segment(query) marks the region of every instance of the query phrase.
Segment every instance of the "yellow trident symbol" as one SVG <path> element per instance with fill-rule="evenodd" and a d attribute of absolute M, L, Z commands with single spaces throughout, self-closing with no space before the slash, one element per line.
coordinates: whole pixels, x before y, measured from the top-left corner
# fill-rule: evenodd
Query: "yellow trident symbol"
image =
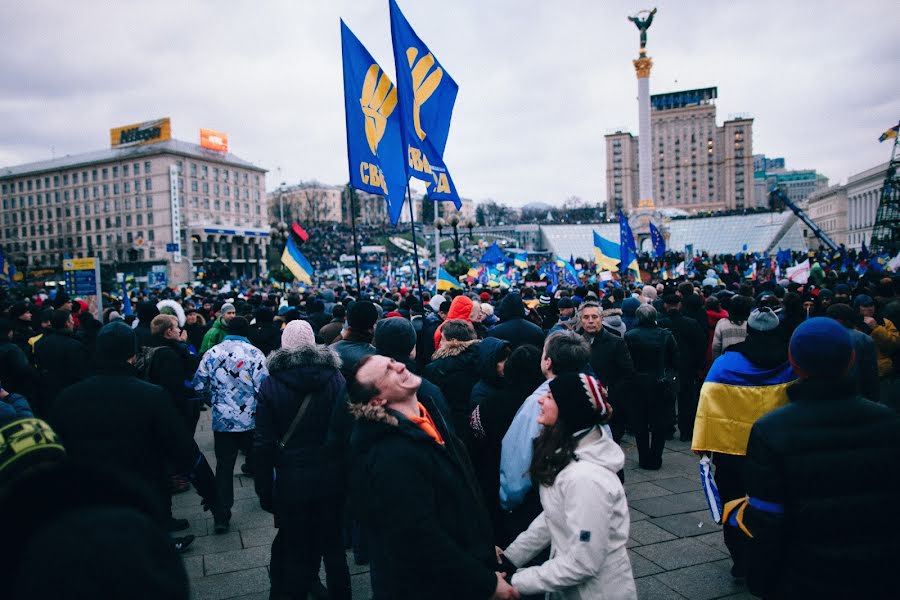
<path fill-rule="evenodd" d="M 373 154 L 377 155 L 377 147 L 385 132 L 387 121 L 397 104 L 396 88 L 392 84 L 386 74 L 381 73 L 379 78 L 380 69 L 377 64 L 372 64 L 368 70 L 363 85 L 360 103 L 365 116 L 365 132 L 369 146 Z"/>
<path fill-rule="evenodd" d="M 437 68 L 429 74 L 435 63 L 434 56 L 430 52 L 415 63 L 415 59 L 418 54 L 418 49 L 412 47 L 407 49 L 407 57 L 412 75 L 414 94 L 414 101 L 413 114 L 415 129 L 420 140 L 425 140 L 426 132 L 422 129 L 420 119 L 420 108 L 428 100 L 438 87 L 443 77 L 443 72 L 441 68 Z"/>

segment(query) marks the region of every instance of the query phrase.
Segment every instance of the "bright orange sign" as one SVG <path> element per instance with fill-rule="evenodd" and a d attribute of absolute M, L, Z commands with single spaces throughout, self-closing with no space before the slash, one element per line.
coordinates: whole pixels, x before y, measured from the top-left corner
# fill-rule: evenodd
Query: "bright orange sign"
<path fill-rule="evenodd" d="M 200 128 L 200 143 L 201 147 L 220 152 L 228 153 L 228 138 L 227 134 L 209 129 Z"/>

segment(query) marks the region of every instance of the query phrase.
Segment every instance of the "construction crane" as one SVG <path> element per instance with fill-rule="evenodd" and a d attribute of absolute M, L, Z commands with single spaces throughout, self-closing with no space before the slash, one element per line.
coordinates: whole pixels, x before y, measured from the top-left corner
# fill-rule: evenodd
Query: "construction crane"
<path fill-rule="evenodd" d="M 779 202 L 791 209 L 794 213 L 813 233 L 823 244 L 833 251 L 838 251 L 838 247 L 825 232 L 808 217 L 805 212 L 801 209 L 790 199 L 786 193 L 777 186 L 773 186 L 769 195 L 769 203 L 772 208 L 777 207 Z"/>
<path fill-rule="evenodd" d="M 894 142 L 890 161 L 882 189 L 871 240 L 871 247 L 878 252 L 884 252 L 894 256 L 900 253 L 900 176 L 898 176 L 897 169 L 900 164 L 900 158 L 897 154 L 898 144 L 900 144 L 900 139 L 894 127 Z M 881 138 L 886 139 L 886 135 Z"/>

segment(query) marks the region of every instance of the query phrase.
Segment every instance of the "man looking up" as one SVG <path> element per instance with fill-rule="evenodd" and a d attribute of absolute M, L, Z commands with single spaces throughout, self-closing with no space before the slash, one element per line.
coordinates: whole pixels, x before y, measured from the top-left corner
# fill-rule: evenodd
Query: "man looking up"
<path fill-rule="evenodd" d="M 372 553 L 373 570 L 379 573 L 385 597 L 404 599 L 420 598 L 459 599 L 518 598 L 518 593 L 494 570 L 496 563 L 489 518 L 464 448 L 459 440 L 454 437 L 432 399 L 419 391 L 421 379 L 407 370 L 404 364 L 383 356 L 362 357 L 350 381 L 351 411 L 357 419 L 351 441 L 353 472 L 351 477 L 352 503 L 359 517 L 371 533 L 373 546 L 380 551 Z"/>

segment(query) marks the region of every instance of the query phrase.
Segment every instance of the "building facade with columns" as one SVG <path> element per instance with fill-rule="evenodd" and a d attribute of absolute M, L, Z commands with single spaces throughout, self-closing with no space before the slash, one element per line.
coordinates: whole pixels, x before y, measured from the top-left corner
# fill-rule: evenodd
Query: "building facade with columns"
<path fill-rule="evenodd" d="M 717 87 L 650 95 L 650 141 L 652 201 L 655 208 L 677 208 L 691 213 L 749 208 L 755 205 L 753 194 L 752 117 L 736 116 L 717 126 L 715 101 L 717 97 Z M 625 131 L 616 131 L 605 136 L 607 156 L 607 206 L 612 213 L 619 209 L 630 212 L 638 208 L 642 199 L 640 192 L 640 137 Z"/>
<path fill-rule="evenodd" d="M 806 198 L 807 204 L 807 213 L 814 223 L 826 233 L 833 242 L 839 245 L 848 245 L 848 198 L 846 185 L 835 185 L 811 194 Z M 818 244 L 819 248 L 824 246 L 812 232 L 807 232 L 804 225 L 804 234 L 810 244 Z"/>
<path fill-rule="evenodd" d="M 265 170 L 229 153 L 210 150 L 197 144 L 171 139 L 156 142 L 108 149 L 0 169 L 0 198 L 3 210 L 0 243 L 8 256 L 25 256 L 30 268 L 60 269 L 63 257 L 98 257 L 102 264 L 114 266 L 117 271 L 142 275 L 159 265 L 165 265 L 170 285 L 185 283 L 210 270 L 234 277 L 255 277 L 265 271 L 265 254 L 269 233 L 266 217 Z"/>

